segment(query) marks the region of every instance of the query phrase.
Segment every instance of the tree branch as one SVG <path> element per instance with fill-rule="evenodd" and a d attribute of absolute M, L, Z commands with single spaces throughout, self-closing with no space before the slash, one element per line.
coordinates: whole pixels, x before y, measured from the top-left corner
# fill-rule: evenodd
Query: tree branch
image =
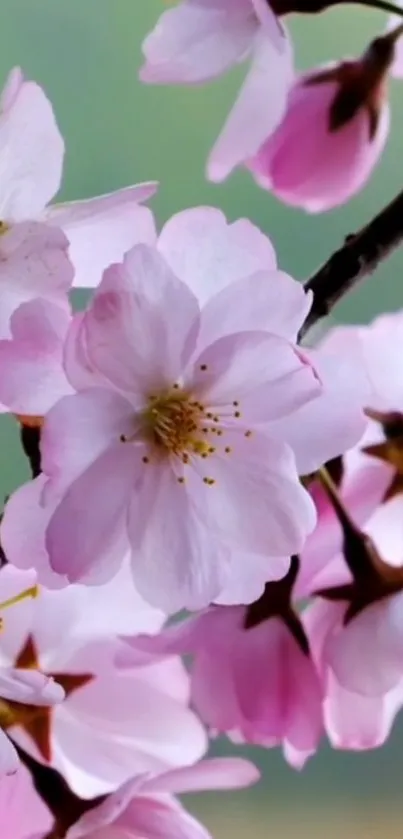
<path fill-rule="evenodd" d="M 300 339 L 321 319 L 329 315 L 336 303 L 362 279 L 372 273 L 377 267 L 403 240 L 403 191 L 401 191 L 392 202 L 388 205 L 368 224 L 357 233 L 348 236 L 343 246 L 332 255 L 329 259 L 305 284 L 305 289 L 313 292 L 313 306 L 300 332 Z"/>

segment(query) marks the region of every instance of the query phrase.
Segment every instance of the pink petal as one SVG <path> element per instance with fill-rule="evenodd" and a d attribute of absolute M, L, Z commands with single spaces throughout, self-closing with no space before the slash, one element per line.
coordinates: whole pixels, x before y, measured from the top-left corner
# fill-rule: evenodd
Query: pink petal
<path fill-rule="evenodd" d="M 225 432 L 224 441 L 232 450 L 232 455 L 218 453 L 208 470 L 216 483 L 206 488 L 204 500 L 207 507 L 209 519 L 224 539 L 230 539 L 237 549 L 275 556 L 286 556 L 300 551 L 308 534 L 315 526 L 315 509 L 312 501 L 299 482 L 292 453 L 288 447 L 277 442 L 259 432 L 254 431 L 250 439 L 234 432 Z"/>
<path fill-rule="evenodd" d="M 213 3 L 196 0 L 188 0 L 162 14 L 154 30 L 148 35 L 143 43 L 143 51 L 146 61 L 140 72 L 140 77 L 143 82 L 165 84 L 190 84 L 211 79 L 223 73 L 232 65 L 243 59 L 249 48 L 258 26 L 258 22 L 251 11 L 250 0 L 217 0 Z"/>
<path fill-rule="evenodd" d="M 123 264 L 113 266 L 105 272 L 101 285 L 85 318 L 85 323 L 88 357 L 98 371 L 111 381 L 115 386 L 131 393 L 149 394 L 156 388 L 172 386 L 182 371 L 196 340 L 198 324 L 198 307 L 196 299 L 188 288 L 174 276 L 165 262 L 155 249 L 139 244 L 126 255 Z"/>
<path fill-rule="evenodd" d="M 332 674 L 329 679 L 325 704 L 325 719 L 327 734 L 334 748 L 353 750 L 363 750 L 372 749 L 384 744 L 390 734 L 395 717 L 401 707 L 403 700 L 402 685 L 382 696 L 365 696 L 347 691 L 339 684 Z"/>
<path fill-rule="evenodd" d="M 270 431 L 279 439 L 288 443 L 295 453 L 299 474 L 306 475 L 313 473 L 325 462 L 345 452 L 360 440 L 367 424 L 367 419 L 363 413 L 369 397 L 369 385 L 363 366 L 350 353 L 341 351 L 333 354 L 319 349 L 319 351 L 306 351 L 306 355 L 317 371 L 322 383 L 322 391 L 317 397 L 303 405 L 293 414 L 274 423 Z"/>
<path fill-rule="evenodd" d="M 156 239 L 155 224 L 151 210 L 138 205 L 153 195 L 156 190 L 156 184 L 140 184 L 105 195 L 87 200 L 58 205 L 48 208 L 45 214 L 46 221 L 61 228 L 65 233 L 70 244 L 69 254 L 75 269 L 74 285 L 81 287 L 96 287 L 100 281 L 104 270 L 113 263 L 121 261 L 128 250 L 136 244 L 141 242 L 153 244 Z"/>
<path fill-rule="evenodd" d="M 250 762 L 241 758 L 216 758 L 204 760 L 190 767 L 171 770 L 158 777 L 146 781 L 143 788 L 144 792 L 167 792 L 177 794 L 219 789 L 234 789 L 246 787 L 259 780 L 260 774 L 256 767 Z"/>
<path fill-rule="evenodd" d="M 220 593 L 227 570 L 227 558 L 228 552 L 219 539 L 212 539 L 208 520 L 204 520 L 195 501 L 195 493 L 206 488 L 197 475 L 187 474 L 186 484 L 179 484 L 176 476 L 168 464 L 151 463 L 143 469 L 143 479 L 136 486 L 129 523 L 129 535 L 133 551 L 133 573 L 138 590 L 147 601 L 171 614 L 183 608 L 192 609 L 203 608 Z"/>
<path fill-rule="evenodd" d="M 100 673 L 82 692 L 77 691 L 55 715 L 54 737 L 57 748 L 56 764 L 77 794 L 91 797 L 111 791 L 124 781 L 144 772 L 164 772 L 172 766 L 182 766 L 200 759 L 207 746 L 205 732 L 196 715 L 182 703 L 172 698 L 162 689 L 155 688 L 145 672 L 120 674 L 104 666 L 104 674 Z M 173 673 L 166 672 L 166 678 L 173 678 Z"/>
<path fill-rule="evenodd" d="M 35 82 L 25 81 L 14 73 L 6 83 L 0 114 L 0 156 L 2 163 L 0 182 L 0 217 L 6 221 L 17 222 L 34 218 L 40 214 L 48 201 L 52 198 L 59 188 L 61 180 L 64 151 L 64 144 L 55 119 L 52 107 L 43 90 Z"/>
<path fill-rule="evenodd" d="M 287 96 L 293 73 L 291 49 L 287 36 L 283 40 L 281 50 L 276 39 L 272 40 L 262 31 L 255 42 L 252 64 L 247 77 L 224 127 L 210 155 L 207 170 L 209 179 L 216 182 L 223 181 L 230 173 L 232 169 L 257 153 L 260 147 L 278 126 L 286 110 Z"/>
<path fill-rule="evenodd" d="M 312 299 L 310 294 L 305 293 L 302 285 L 281 271 L 268 270 L 258 272 L 234 282 L 218 292 L 208 301 L 202 312 L 202 319 L 198 345 L 203 347 L 216 338 L 228 334 L 256 329 L 266 331 L 295 342 L 297 335 L 309 311 Z"/>
<path fill-rule="evenodd" d="M 43 298 L 62 306 L 68 307 L 66 295 L 71 285 L 73 277 L 73 269 L 67 257 L 68 241 L 59 229 L 42 224 L 25 222 L 14 226 L 0 237 L 0 283 L 2 302 L 0 317 L 0 338 L 8 337 L 10 333 L 9 326 L 10 317 L 20 304 L 39 297 Z"/>
<path fill-rule="evenodd" d="M 191 289 L 198 299 L 200 305 L 204 305 L 210 298 L 234 282 L 260 271 L 273 272 L 276 268 L 276 255 L 270 240 L 254 225 L 246 219 L 240 219 L 230 225 L 221 211 L 211 207 L 200 207 L 183 211 L 173 216 L 164 226 L 159 237 L 158 247 L 173 271 Z"/>
<path fill-rule="evenodd" d="M 272 557 L 238 551 L 231 545 L 230 568 L 227 581 L 223 590 L 215 602 L 224 606 L 236 605 L 240 603 L 247 604 L 251 603 L 258 599 L 263 592 L 266 582 L 280 579 L 286 575 L 290 562 L 290 557 Z"/>
<path fill-rule="evenodd" d="M 209 410 L 222 416 L 221 425 L 235 428 L 241 422 L 244 427 L 253 422 L 268 422 L 291 413 L 321 393 L 321 385 L 312 366 L 305 361 L 293 345 L 278 336 L 263 332 L 239 332 L 219 339 L 200 354 L 185 375 L 185 380 Z"/>
<path fill-rule="evenodd" d="M 121 564 L 127 547 L 125 520 L 130 492 L 143 451 L 142 446 L 127 448 L 126 444 L 118 441 L 97 458 L 71 485 L 62 498 L 51 518 L 46 533 L 46 545 L 52 569 L 60 574 L 65 574 L 70 582 L 85 581 L 104 582 L 112 578 Z"/>
<path fill-rule="evenodd" d="M 88 357 L 85 324 L 86 313 L 83 311 L 74 314 L 71 320 L 69 329 L 66 338 L 63 351 L 65 373 L 68 380 L 75 390 L 80 391 L 90 388 L 97 387 L 104 387 L 108 384 L 103 377 L 94 367 Z"/>
<path fill-rule="evenodd" d="M 163 798 L 142 795 L 137 781 L 130 781 L 99 806 L 89 811 L 68 832 L 66 839 L 84 839 L 84 837 L 94 837 L 101 834 L 110 839 L 116 839 L 123 836 L 128 837 L 140 836 L 146 839 L 211 839 L 210 834 L 175 801 L 167 796 Z"/>
<path fill-rule="evenodd" d="M 119 820 L 122 827 L 135 830 L 138 836 L 145 836 L 149 839 L 211 839 L 209 832 L 195 819 L 182 808 L 177 802 L 166 799 L 162 800 L 158 798 L 146 797 L 139 797 L 129 805 L 127 812 Z"/>
<path fill-rule="evenodd" d="M 347 626 L 341 627 L 329 637 L 326 643 L 324 654 L 337 679 L 344 688 L 352 692 L 370 696 L 378 696 L 395 687 L 402 678 L 403 668 L 403 651 L 400 637 L 396 638 L 392 614 L 389 621 L 389 600 L 385 599 L 368 607 L 350 622 Z M 401 610 L 401 596 L 397 594 L 396 598 Z"/>
<path fill-rule="evenodd" d="M 54 573 L 50 567 L 48 554 L 45 545 L 45 534 L 47 525 L 55 506 L 42 507 L 42 495 L 46 480 L 45 475 L 41 475 L 37 478 L 19 487 L 8 499 L 0 526 L 1 542 L 4 551 L 9 563 L 18 568 L 25 570 L 35 568 L 38 576 L 38 582 L 50 588 L 59 588 L 68 583 L 67 578 Z"/>
<path fill-rule="evenodd" d="M 118 394 L 106 389 L 94 388 L 62 398 L 47 415 L 43 426 L 41 446 L 43 471 L 50 479 L 46 484 L 43 500 L 47 503 L 52 497 L 57 499 L 80 474 L 112 446 L 119 443 L 122 434 L 130 435 L 133 429 L 134 409 L 128 401 Z M 126 455 L 130 454 L 131 448 L 127 450 L 122 442 Z M 72 438 L 76 443 L 71 445 Z"/>
<path fill-rule="evenodd" d="M 52 678 L 46 676 L 38 671 L 2 667 L 0 670 L 0 696 L 1 698 L 31 705 L 46 706 L 52 705 L 63 701 L 65 693 L 61 686 Z"/>
<path fill-rule="evenodd" d="M 19 769 L 20 763 L 18 755 L 13 745 L 4 731 L 0 728 L 0 776 L 5 775 L 10 775 L 14 773 Z"/>
<path fill-rule="evenodd" d="M 0 784 L 0 811 L 2 815 L 1 825 L 4 839 L 40 839 L 52 830 L 53 820 L 49 811 L 35 790 L 28 770 L 20 763 L 15 773 L 8 777 L 2 776 Z M 9 739 L 2 732 L 0 736 L 5 739 Z M 12 748 L 9 740 L 6 749 Z M 16 761 L 16 753 L 14 752 L 13 761 Z"/>
<path fill-rule="evenodd" d="M 38 299 L 21 305 L 12 316 L 10 324 L 12 336 L 12 340 L 0 340 L 0 400 L 14 413 L 26 415 L 43 415 L 63 396 L 72 391 L 64 373 L 62 361 L 63 345 L 70 318 L 66 310 L 46 300 Z"/>

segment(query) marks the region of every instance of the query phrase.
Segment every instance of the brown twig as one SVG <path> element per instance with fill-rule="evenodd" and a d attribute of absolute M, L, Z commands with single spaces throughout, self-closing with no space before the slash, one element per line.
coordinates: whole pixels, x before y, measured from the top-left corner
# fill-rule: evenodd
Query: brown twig
<path fill-rule="evenodd" d="M 39 763 L 21 748 L 15 744 L 21 760 L 30 773 L 36 790 L 38 794 L 49 809 L 55 820 L 54 827 L 46 839 L 60 839 L 65 836 L 68 829 L 84 814 L 102 801 L 103 797 L 90 800 L 84 800 L 75 795 L 59 772 L 51 767 Z"/>
<path fill-rule="evenodd" d="M 313 292 L 313 306 L 300 332 L 300 339 L 304 337 L 308 330 L 325 317 L 329 315 L 336 303 L 362 279 L 372 273 L 389 254 L 400 245 L 403 239 L 403 191 L 401 191 L 392 202 L 388 205 L 368 224 L 357 233 L 348 236 L 343 246 L 332 255 L 329 259 L 305 284 L 305 289 Z"/>

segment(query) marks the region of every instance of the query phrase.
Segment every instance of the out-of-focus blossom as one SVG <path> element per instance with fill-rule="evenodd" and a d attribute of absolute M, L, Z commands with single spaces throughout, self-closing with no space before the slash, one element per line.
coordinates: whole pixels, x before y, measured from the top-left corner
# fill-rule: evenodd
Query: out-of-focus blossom
<path fill-rule="evenodd" d="M 323 729 L 321 684 L 312 660 L 303 626 L 292 606 L 292 591 L 299 565 L 294 557 L 287 575 L 281 580 L 269 583 L 260 599 L 249 607 L 212 607 L 198 616 L 166 629 L 156 636 L 126 639 L 129 648 L 120 654 L 121 663 L 127 666 L 138 661 L 152 661 L 154 656 L 191 653 L 194 657 L 191 673 L 192 703 L 213 732 L 229 734 L 236 742 L 246 742 L 270 747 L 282 744 L 286 757 L 293 766 L 301 768 L 308 757 L 316 751 Z"/>
<path fill-rule="evenodd" d="M 344 203 L 363 187 L 379 159 L 387 139 L 390 121 L 386 87 L 388 72 L 394 55 L 395 33 L 373 40 L 361 59 L 344 61 L 336 65 L 317 69 L 304 74 L 295 82 L 289 96 L 286 114 L 274 134 L 268 135 L 258 152 L 247 163 L 258 184 L 270 190 L 284 202 L 311 212 L 322 212 Z"/>
<path fill-rule="evenodd" d="M 245 59 L 250 58 L 251 66 L 234 106 L 210 156 L 207 173 L 212 180 L 221 181 L 240 163 L 257 152 L 265 139 L 276 127 L 283 115 L 293 71 L 291 46 L 285 31 L 266 0 L 184 0 L 175 7 L 164 12 L 153 30 L 143 42 L 145 62 L 139 75 L 144 82 L 155 84 L 198 84 L 215 78 Z"/>
<path fill-rule="evenodd" d="M 5 231 L 0 240 L 0 251 L 8 246 L 15 250 L 14 240 L 18 236 L 20 249 L 39 251 L 41 244 L 37 236 L 46 237 L 61 247 L 60 229 L 64 232 L 70 245 L 69 254 L 75 270 L 75 285 L 91 287 L 98 283 L 104 270 L 111 262 L 121 259 L 126 250 L 139 241 L 153 241 L 155 235 L 153 217 L 148 208 L 138 206 L 155 192 L 155 184 L 141 184 L 93 199 L 47 207 L 61 185 L 64 150 L 64 143 L 55 119 L 52 107 L 43 90 L 34 82 L 26 80 L 18 67 L 10 73 L 0 99 L 0 154 L 2 162 L 0 176 L 0 232 Z M 1 316 L 5 317 L 2 292 Z M 0 287 L 5 266 L 1 266 Z M 32 222 L 42 222 L 40 228 Z M 31 240 L 35 232 L 38 241 Z M 41 255 L 37 254 L 38 269 Z M 31 283 L 35 291 L 34 276 Z M 36 296 L 41 296 L 39 287 Z"/>
<path fill-rule="evenodd" d="M 83 798 L 92 797 L 115 789 L 134 774 L 159 771 L 193 762 L 201 757 L 206 747 L 205 734 L 196 716 L 188 709 L 189 687 L 187 674 L 178 659 L 150 667 L 139 667 L 129 673 L 120 671 L 114 663 L 120 646 L 116 633 L 130 633 L 149 627 L 149 631 L 156 631 L 163 616 L 143 603 L 134 589 L 128 570 L 124 569 L 110 586 L 91 589 L 74 586 L 64 590 L 52 592 L 41 589 L 36 599 L 22 602 L 8 610 L 0 638 L 0 660 L 3 666 L 28 668 L 26 681 L 40 679 L 36 667 L 52 675 L 65 692 L 67 698 L 55 709 L 26 709 L 7 696 L 2 704 L 7 731 L 12 739 L 41 762 L 48 762 L 63 774 L 74 791 Z M 11 596 L 34 579 L 33 574 L 6 567 L 0 573 L 1 589 Z"/>
<path fill-rule="evenodd" d="M 228 758 L 205 760 L 189 768 L 173 770 L 159 775 L 141 776 L 130 781 L 99 806 L 90 811 L 74 826 L 68 831 L 67 839 L 104 839 L 123 836 L 127 839 L 181 839 L 210 839 L 210 834 L 192 817 L 188 814 L 174 796 L 176 793 L 197 792 L 205 790 L 232 789 L 249 786 L 258 780 L 259 774 L 255 767 L 246 760 Z"/>

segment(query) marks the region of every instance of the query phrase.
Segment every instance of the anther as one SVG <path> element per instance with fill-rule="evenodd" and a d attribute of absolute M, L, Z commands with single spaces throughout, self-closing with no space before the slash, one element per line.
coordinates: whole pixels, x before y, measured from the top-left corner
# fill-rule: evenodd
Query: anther
<path fill-rule="evenodd" d="M 148 457 L 147 456 L 143 456 L 142 458 L 142 462 L 145 464 L 148 464 L 150 461 Z"/>
<path fill-rule="evenodd" d="M 227 454 L 231 453 L 232 450 L 231 449 L 228 445 L 227 448 L 226 446 L 224 450 Z"/>
<path fill-rule="evenodd" d="M 240 418 L 241 417 L 241 413 L 239 411 L 235 411 L 234 413 L 234 417 L 236 418 Z"/>
<path fill-rule="evenodd" d="M 205 371 L 208 369 L 206 364 L 201 364 L 200 366 L 200 370 L 204 372 Z"/>
<path fill-rule="evenodd" d="M 184 484 L 185 482 L 185 478 L 183 477 L 179 477 L 178 476 L 177 481 L 180 484 Z"/>
<path fill-rule="evenodd" d="M 247 430 L 246 432 L 245 430 L 244 436 L 248 438 L 252 436 L 252 432 L 251 430 Z"/>
<path fill-rule="evenodd" d="M 237 401 L 233 401 L 233 403 L 232 403 L 234 407 L 238 407 L 239 406 L 239 402 Z"/>

